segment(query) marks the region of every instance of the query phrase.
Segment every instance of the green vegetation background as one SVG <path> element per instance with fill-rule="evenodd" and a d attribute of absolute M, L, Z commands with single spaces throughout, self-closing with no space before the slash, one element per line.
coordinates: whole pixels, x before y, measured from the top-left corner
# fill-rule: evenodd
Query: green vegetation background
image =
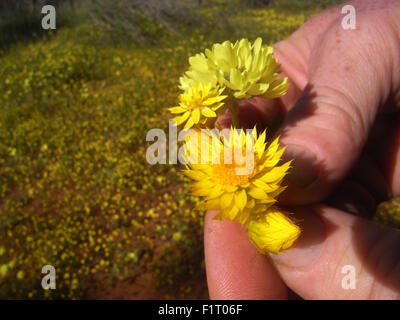
<path fill-rule="evenodd" d="M 132 12 L 116 11 L 104 1 L 82 2 L 78 5 L 57 8 L 57 31 L 41 30 L 41 12 L 1 19 L 0 27 L 0 298 L 207 298 L 203 256 L 202 230 L 203 216 L 192 210 L 195 200 L 186 193 L 183 180 L 173 165 L 150 166 L 146 161 L 146 132 L 153 127 L 167 130 L 169 116 L 166 108 L 177 104 L 178 79 L 188 66 L 188 57 L 220 41 L 262 37 L 265 42 L 271 44 L 288 36 L 311 16 L 338 1 L 277 0 L 266 6 L 252 8 L 238 1 L 212 1 L 197 2 L 182 1 L 180 9 L 161 17 L 148 15 L 143 8 Z M 56 266 L 57 290 L 41 289 L 41 267 L 47 264 Z"/>

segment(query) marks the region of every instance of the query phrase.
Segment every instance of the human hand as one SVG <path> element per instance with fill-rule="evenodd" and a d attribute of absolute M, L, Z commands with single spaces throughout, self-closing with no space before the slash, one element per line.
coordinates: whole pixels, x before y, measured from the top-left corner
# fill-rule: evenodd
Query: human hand
<path fill-rule="evenodd" d="M 207 212 L 205 224 L 205 256 L 209 291 L 211 299 L 287 299 L 287 287 L 306 299 L 381 299 L 400 298 L 400 232 L 377 224 L 367 219 L 373 212 L 377 203 L 391 196 L 400 195 L 400 19 L 400 3 L 396 1 L 368 1 L 349 2 L 356 8 L 357 30 L 344 30 L 341 25 L 341 7 L 326 11 L 306 23 L 288 39 L 276 44 L 275 51 L 284 74 L 289 77 L 291 85 L 287 94 L 282 98 L 268 101 L 257 98 L 243 103 L 239 110 L 239 119 L 243 127 L 275 126 L 284 115 L 284 121 L 279 130 L 282 145 L 286 145 L 285 160 L 294 159 L 294 166 L 287 181 L 288 187 L 280 201 L 302 221 L 303 232 L 295 247 L 284 253 L 267 257 L 260 255 L 250 243 L 244 228 L 235 222 L 211 220 L 216 212 Z M 356 274 L 356 290 L 347 290 L 342 287 L 342 279 L 346 275 L 340 272 L 345 265 L 355 266 Z M 221 125 L 230 119 L 219 119 Z"/>

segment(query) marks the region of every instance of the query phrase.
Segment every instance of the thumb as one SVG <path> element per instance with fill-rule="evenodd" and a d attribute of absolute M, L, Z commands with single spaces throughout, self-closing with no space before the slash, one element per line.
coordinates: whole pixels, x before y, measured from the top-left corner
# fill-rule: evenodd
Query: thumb
<path fill-rule="evenodd" d="M 287 204 L 305 204 L 320 200 L 330 193 L 335 184 L 344 178 L 359 156 L 366 140 L 379 108 L 390 96 L 390 89 L 399 88 L 399 77 L 394 75 L 393 68 L 400 62 L 392 43 L 398 43 L 398 32 L 391 23 L 381 23 L 390 19 L 388 11 L 381 12 L 377 10 L 360 13 L 357 17 L 357 30 L 344 30 L 339 20 L 333 23 L 317 39 L 309 55 L 308 76 L 307 83 L 300 98 L 295 105 L 288 113 L 280 132 L 282 144 L 287 147 L 284 160 L 294 159 L 293 169 L 287 179 L 288 189 L 281 200 Z M 286 69 L 289 79 L 291 71 Z M 281 48 L 285 48 L 284 43 Z"/>
<path fill-rule="evenodd" d="M 295 214 L 303 219 L 304 232 L 294 248 L 278 255 L 271 255 L 278 272 L 287 285 L 304 299 L 399 299 L 400 291 L 400 256 L 398 248 L 400 244 L 400 230 L 382 226 L 376 223 L 327 206 L 318 205 L 311 207 L 298 207 Z"/>

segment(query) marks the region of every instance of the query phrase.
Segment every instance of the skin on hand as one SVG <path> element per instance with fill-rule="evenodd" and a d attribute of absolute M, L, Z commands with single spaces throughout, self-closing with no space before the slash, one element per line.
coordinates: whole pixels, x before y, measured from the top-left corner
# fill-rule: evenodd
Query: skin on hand
<path fill-rule="evenodd" d="M 275 54 L 291 84 L 287 95 L 279 99 L 265 100 L 258 98 L 242 103 L 239 115 L 242 126 L 249 127 L 254 123 L 269 127 L 284 120 L 277 134 L 281 136 L 281 143 L 287 147 L 284 160 L 294 159 L 294 167 L 286 182 L 288 187 L 280 201 L 302 221 L 303 232 L 295 247 L 281 254 L 268 257 L 260 255 L 250 243 L 244 230 L 235 222 L 211 220 L 216 212 L 207 212 L 205 224 L 205 257 L 210 299 L 286 299 L 288 287 L 305 299 L 400 299 L 400 232 L 377 224 L 367 219 L 373 212 L 377 203 L 390 197 L 400 195 L 400 21 L 400 1 L 378 1 L 370 0 L 349 2 L 356 8 L 357 30 L 344 30 L 341 26 L 341 7 L 326 11 L 306 23 L 288 39 L 275 45 Z M 342 268 L 347 265 L 355 266 L 356 274 L 356 290 L 345 290 L 342 285 Z M 221 117 L 220 124 L 228 125 L 230 121 Z"/>

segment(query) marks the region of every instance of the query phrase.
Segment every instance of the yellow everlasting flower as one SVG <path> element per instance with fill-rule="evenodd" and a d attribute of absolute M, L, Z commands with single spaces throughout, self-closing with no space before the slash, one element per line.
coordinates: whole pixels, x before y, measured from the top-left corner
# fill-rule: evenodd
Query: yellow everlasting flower
<path fill-rule="evenodd" d="M 206 49 L 205 54 L 201 53 L 189 58 L 190 67 L 184 76 L 180 78 L 180 88 L 186 90 L 200 83 L 225 86 L 230 89 L 234 97 L 238 99 L 254 96 L 263 96 L 267 98 L 274 98 L 279 97 L 285 94 L 288 87 L 287 78 L 277 79 L 280 70 L 277 59 L 273 55 L 273 48 L 270 46 L 262 46 L 262 38 L 257 38 L 253 45 L 246 39 L 242 39 L 234 44 L 229 41 L 213 45 L 212 50 Z"/>
<path fill-rule="evenodd" d="M 275 254 L 290 248 L 300 235 L 301 229 L 286 215 L 282 211 L 276 207 L 271 207 L 265 213 L 251 216 L 247 225 L 247 230 L 250 241 L 254 244 L 258 251 L 264 254 L 270 252 Z"/>
<path fill-rule="evenodd" d="M 223 101 L 227 96 L 221 94 L 225 88 L 213 87 L 209 84 L 205 85 L 200 84 L 199 86 L 191 87 L 187 89 L 184 93 L 179 96 L 180 103 L 179 106 L 169 108 L 169 111 L 174 114 L 181 114 L 171 120 L 176 121 L 178 126 L 186 121 L 184 129 L 188 129 L 195 125 L 202 124 L 206 124 L 207 120 L 210 119 L 215 118 L 224 111 L 223 105 L 224 105 Z"/>
<path fill-rule="evenodd" d="M 228 137 L 222 136 L 210 142 L 200 144 L 192 139 L 186 142 L 188 150 L 201 149 L 202 154 L 208 150 L 209 155 L 207 161 L 194 161 L 193 157 L 188 157 L 187 170 L 183 170 L 185 175 L 197 181 L 191 185 L 191 191 L 193 195 L 204 197 L 205 201 L 200 205 L 198 209 L 219 210 L 219 214 L 215 218 L 221 220 L 225 219 L 236 220 L 242 224 L 246 223 L 250 215 L 265 211 L 276 202 L 276 196 L 286 188 L 281 186 L 282 180 L 290 166 L 290 162 L 277 166 L 285 149 L 278 150 L 279 145 L 278 138 L 272 142 L 267 149 L 265 139 L 266 135 L 265 131 L 258 137 L 255 129 L 246 131 L 230 128 Z M 210 137 L 216 135 L 210 131 Z"/>

